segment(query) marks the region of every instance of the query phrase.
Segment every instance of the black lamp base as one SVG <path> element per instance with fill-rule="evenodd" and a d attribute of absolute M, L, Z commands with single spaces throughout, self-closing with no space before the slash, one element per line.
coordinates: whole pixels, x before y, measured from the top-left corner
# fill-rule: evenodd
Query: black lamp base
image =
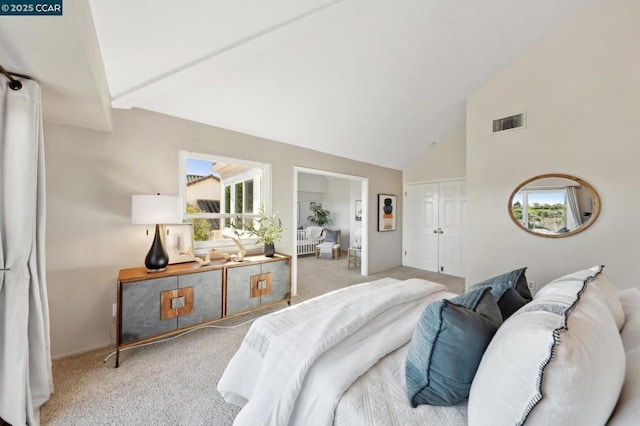
<path fill-rule="evenodd" d="M 166 270 L 166 267 L 169 261 L 169 257 L 167 252 L 162 243 L 162 239 L 160 233 L 160 225 L 156 224 L 154 240 L 148 253 L 145 259 L 145 265 L 148 272 L 161 272 Z"/>

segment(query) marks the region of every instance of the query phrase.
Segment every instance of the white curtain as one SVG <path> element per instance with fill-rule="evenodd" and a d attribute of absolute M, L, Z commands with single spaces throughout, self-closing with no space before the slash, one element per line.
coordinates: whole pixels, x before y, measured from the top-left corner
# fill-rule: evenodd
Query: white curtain
<path fill-rule="evenodd" d="M 577 191 L 576 187 L 568 186 L 565 189 L 566 193 L 567 207 L 567 227 L 569 230 L 573 230 L 580 226 L 582 222 L 580 211 L 577 198 Z"/>
<path fill-rule="evenodd" d="M 23 80 L 23 88 L 17 92 L 8 88 L 7 79 L 0 75 L 0 318 L 0 417 L 14 426 L 39 424 L 39 407 L 48 400 L 53 390 L 51 367 L 49 321 L 45 269 L 45 193 L 44 150 L 42 124 L 40 87 L 35 81 Z"/>

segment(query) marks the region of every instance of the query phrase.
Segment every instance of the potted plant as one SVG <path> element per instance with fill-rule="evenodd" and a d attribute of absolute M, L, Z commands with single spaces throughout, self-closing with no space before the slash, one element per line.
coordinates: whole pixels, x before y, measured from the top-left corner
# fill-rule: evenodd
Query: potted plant
<path fill-rule="evenodd" d="M 277 213 L 269 216 L 265 214 L 265 213 L 262 207 L 259 212 L 259 217 L 246 223 L 243 222 L 241 218 L 236 218 L 236 223 L 242 223 L 241 228 L 245 229 L 251 236 L 255 236 L 259 239 L 256 243 L 264 244 L 264 255 L 268 257 L 274 257 L 275 249 L 274 243 L 280 240 L 284 231 L 283 229 L 281 220 L 277 218 L 277 225 L 275 217 Z"/>
<path fill-rule="evenodd" d="M 316 226 L 324 227 L 324 226 L 332 223 L 330 216 L 330 211 L 323 208 L 322 203 L 316 202 L 310 202 L 310 210 L 312 214 L 306 218 L 309 222 Z"/>

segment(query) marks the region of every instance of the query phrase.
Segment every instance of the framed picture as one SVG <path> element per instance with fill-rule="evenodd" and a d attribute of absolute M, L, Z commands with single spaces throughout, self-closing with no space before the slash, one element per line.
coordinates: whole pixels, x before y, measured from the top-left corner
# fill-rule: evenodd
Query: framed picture
<path fill-rule="evenodd" d="M 169 255 L 169 264 L 181 263 L 193 261 L 193 259 L 190 255 L 180 254 L 181 251 L 186 251 L 194 247 L 193 234 L 193 224 L 182 224 L 178 225 L 166 225 L 165 243 L 165 247 Z"/>
<path fill-rule="evenodd" d="M 378 232 L 391 231 L 395 231 L 397 222 L 397 204 L 395 195 L 382 194 L 378 194 Z"/>
<path fill-rule="evenodd" d="M 355 220 L 358 221 L 362 221 L 362 200 L 355 200 Z"/>

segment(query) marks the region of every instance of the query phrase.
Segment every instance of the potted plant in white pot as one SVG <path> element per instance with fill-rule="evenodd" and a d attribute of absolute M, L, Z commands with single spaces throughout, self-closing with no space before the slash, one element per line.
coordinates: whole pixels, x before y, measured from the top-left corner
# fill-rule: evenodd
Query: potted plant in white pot
<path fill-rule="evenodd" d="M 247 223 L 242 222 L 241 218 L 237 218 L 237 223 L 242 223 L 241 228 L 247 231 L 250 235 L 258 238 L 256 244 L 264 244 L 264 255 L 267 257 L 273 257 L 275 253 L 275 243 L 281 239 L 284 231 L 283 229 L 281 220 L 277 218 L 277 224 L 275 217 L 277 213 L 267 216 L 262 208 L 260 210 L 258 219 L 252 220 Z"/>

